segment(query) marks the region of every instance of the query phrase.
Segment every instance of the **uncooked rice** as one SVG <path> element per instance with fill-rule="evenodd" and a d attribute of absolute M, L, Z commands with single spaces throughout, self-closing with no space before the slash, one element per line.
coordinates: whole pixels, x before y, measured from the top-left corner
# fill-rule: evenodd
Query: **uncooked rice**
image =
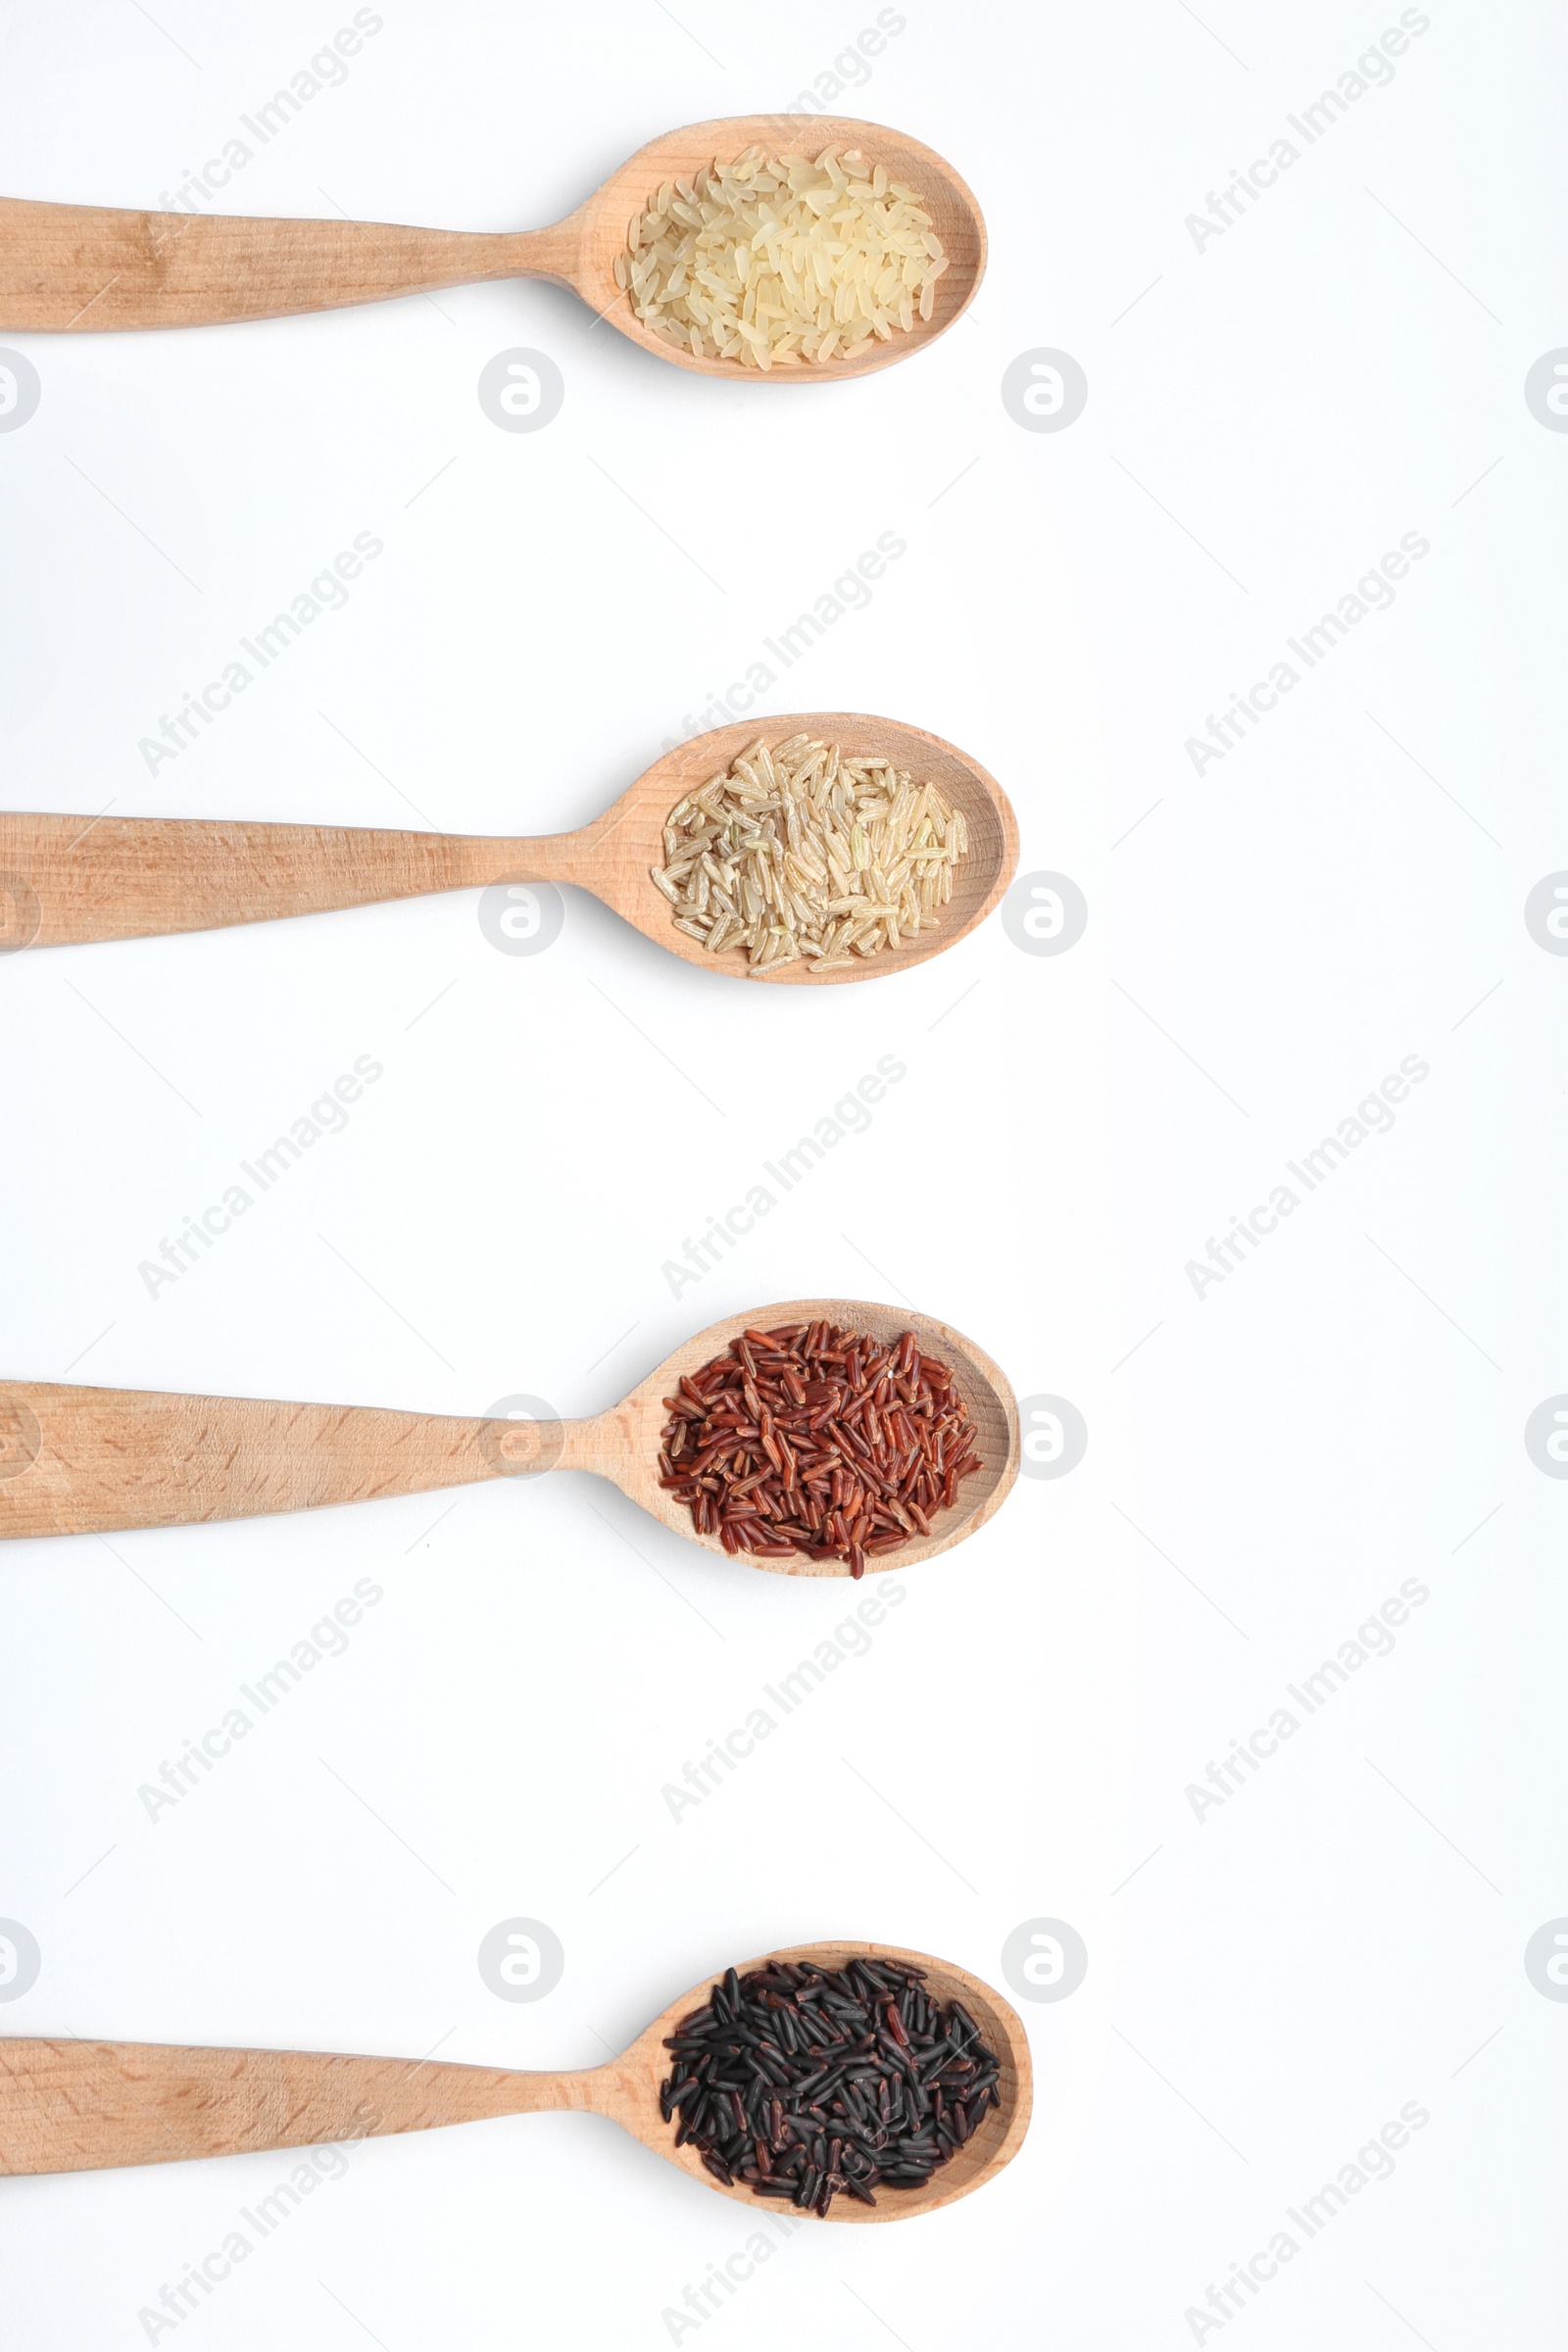
<path fill-rule="evenodd" d="M 933 316 L 936 285 L 949 262 L 918 192 L 856 150 L 826 149 L 814 162 L 799 156 L 770 158 L 755 146 L 731 162 L 716 162 L 691 179 L 666 180 L 629 231 L 628 249 L 616 258 L 615 277 L 639 318 L 671 342 L 700 359 L 720 358 L 758 368 L 849 359 Z"/>
<path fill-rule="evenodd" d="M 712 954 L 745 953 L 752 974 L 767 974 L 805 957 L 812 974 L 850 968 L 855 959 L 899 948 L 934 924 L 952 895 L 955 869 L 968 848 L 965 818 L 931 782 L 918 782 L 881 756 L 850 754 L 800 733 L 771 748 L 761 738 L 672 808 L 663 831 L 664 865 L 651 869 L 651 879 L 670 904 L 675 924 Z"/>

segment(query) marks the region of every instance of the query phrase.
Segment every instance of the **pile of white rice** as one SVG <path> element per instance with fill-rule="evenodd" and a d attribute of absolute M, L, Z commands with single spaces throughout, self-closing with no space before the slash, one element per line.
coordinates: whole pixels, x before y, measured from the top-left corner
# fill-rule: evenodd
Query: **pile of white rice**
<path fill-rule="evenodd" d="M 932 783 L 917 781 L 883 758 L 849 756 L 803 733 L 771 748 L 760 739 L 672 809 L 663 832 L 664 865 L 650 876 L 670 904 L 676 925 L 714 954 L 745 952 L 752 974 L 767 973 L 805 957 L 813 973 L 850 967 L 854 959 L 896 949 L 932 924 L 951 898 L 955 868 L 967 850 L 966 821 Z"/>
<path fill-rule="evenodd" d="M 949 264 L 918 193 L 856 151 L 828 149 L 813 162 L 801 157 L 768 158 L 755 146 L 732 162 L 716 162 L 693 180 L 667 180 L 632 227 L 614 271 L 637 316 L 665 338 L 700 358 L 721 358 L 759 368 L 855 357 L 875 337 L 885 340 L 932 317 L 936 282 Z"/>

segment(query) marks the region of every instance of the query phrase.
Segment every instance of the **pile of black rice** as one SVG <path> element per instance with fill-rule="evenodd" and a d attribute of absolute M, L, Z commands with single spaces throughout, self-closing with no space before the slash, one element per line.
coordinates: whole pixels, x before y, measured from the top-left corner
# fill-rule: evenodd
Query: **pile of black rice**
<path fill-rule="evenodd" d="M 990 2108 L 1001 2106 L 1000 2062 L 960 2002 L 941 2003 L 923 1989 L 924 1971 L 897 1962 L 857 1958 L 835 1972 L 808 1963 L 773 1961 L 740 1978 L 733 1968 L 664 2044 L 672 2053 L 671 2074 L 661 2087 L 661 2111 L 666 2124 L 679 2117 L 675 2144 L 693 2143 L 715 2179 L 824 2216 L 837 2192 L 874 2206 L 878 2186 L 908 2190 L 921 2184 L 973 2135 Z"/>

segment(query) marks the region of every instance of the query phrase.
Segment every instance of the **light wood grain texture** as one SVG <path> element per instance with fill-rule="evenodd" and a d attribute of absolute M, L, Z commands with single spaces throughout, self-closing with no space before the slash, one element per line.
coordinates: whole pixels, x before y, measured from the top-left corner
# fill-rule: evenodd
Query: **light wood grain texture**
<path fill-rule="evenodd" d="M 576 832 L 530 840 L 233 821 L 0 813 L 0 952 L 200 930 L 507 881 L 566 883 L 587 889 L 657 943 L 710 973 L 752 978 L 744 953 L 712 955 L 674 924 L 672 907 L 649 876 L 663 861 L 662 831 L 672 807 L 760 736 L 775 744 L 802 730 L 836 743 L 853 756 L 882 755 L 941 789 L 965 815 L 970 849 L 956 869 L 952 900 L 909 944 L 818 975 L 801 961 L 760 978 L 784 985 L 848 983 L 912 967 L 965 937 L 996 907 L 1017 868 L 1018 829 L 1007 796 L 984 768 L 944 740 L 893 719 L 843 712 L 810 712 L 726 726 L 693 739 L 658 760 L 597 820 Z"/>
<path fill-rule="evenodd" d="M 984 271 L 987 239 L 979 208 L 960 176 L 934 151 L 887 127 L 850 119 L 762 116 L 720 119 L 673 131 L 644 147 L 564 220 L 541 231 L 484 234 L 337 220 L 244 219 L 106 209 L 14 199 L 0 200 L 0 330 L 96 332 L 223 322 L 327 310 L 481 280 L 536 275 L 568 286 L 625 335 L 660 358 L 700 372 L 751 381 L 818 381 L 862 374 L 905 358 L 946 330 L 968 305 Z M 631 225 L 662 182 L 732 158 L 754 143 L 816 156 L 829 146 L 855 147 L 919 191 L 951 262 L 936 287 L 933 318 L 852 359 L 775 368 L 770 373 L 682 352 L 638 319 L 612 272 Z"/>
<path fill-rule="evenodd" d="M 819 1298 L 761 1307 L 726 1318 L 686 1342 L 621 1402 L 590 1420 L 549 1422 L 468 1419 L 369 1408 L 0 1381 L 0 1538 L 18 1539 L 208 1522 L 411 1494 L 562 1467 L 596 1472 L 675 1532 L 727 1559 L 789 1575 L 849 1575 L 844 1562 L 726 1555 L 717 1537 L 698 1535 L 686 1505 L 661 1489 L 657 1457 L 668 1396 L 681 1376 L 722 1351 L 750 1324 L 765 1329 L 823 1318 L 886 1342 L 912 1328 L 922 1350 L 948 1362 L 973 1427 L 982 1467 L 964 1480 L 952 1508 L 932 1514 L 932 1534 L 866 1562 L 866 1574 L 919 1564 L 978 1531 L 998 1510 L 1018 1474 L 1019 1431 L 1015 1399 L 1002 1371 L 957 1331 L 913 1311 L 861 1300 Z"/>
<path fill-rule="evenodd" d="M 670 2068 L 662 2039 L 710 1994 L 711 1979 L 676 1999 L 617 2060 L 583 2071 L 545 2073 L 308 2052 L 190 2048 L 117 2042 L 0 2039 L 0 2177 L 80 2171 L 344 2142 L 482 2119 L 545 2111 L 585 2110 L 609 2117 L 702 2185 L 757 2209 L 759 2202 L 743 2184 L 726 2188 L 705 2169 L 694 2146 L 677 2147 L 659 2111 L 659 2087 Z M 970 2140 L 916 2190 L 880 2188 L 875 2208 L 836 2197 L 826 2219 L 862 2224 L 910 2218 L 953 2203 L 993 2178 L 1014 2156 L 1028 2130 L 1032 2101 L 1031 2056 L 1020 2021 L 1000 1994 L 971 1973 L 920 1953 L 877 1943 L 836 1941 L 798 1946 L 741 1965 L 741 1972 L 783 1958 L 837 1969 L 858 1955 L 922 1967 L 934 1997 L 963 2003 L 1001 2062 L 1001 2107 L 992 2109 Z"/>

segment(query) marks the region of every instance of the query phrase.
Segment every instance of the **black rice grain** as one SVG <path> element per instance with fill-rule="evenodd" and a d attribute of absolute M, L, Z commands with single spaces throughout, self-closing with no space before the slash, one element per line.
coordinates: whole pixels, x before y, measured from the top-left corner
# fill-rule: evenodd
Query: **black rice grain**
<path fill-rule="evenodd" d="M 922 1989 L 923 1972 L 893 1961 L 857 1959 L 838 1971 L 777 1960 L 739 1978 L 733 1969 L 664 2043 L 676 2058 L 659 2093 L 663 2121 L 677 2120 L 676 2142 L 695 2144 L 712 2177 L 823 2216 L 840 2191 L 874 2206 L 876 2187 L 910 2188 L 923 2184 L 976 2132 L 988 2111 L 1001 2105 L 999 2061 L 960 2003 L 942 2004 Z M 842 2052 L 823 2066 L 823 2050 Z"/>

